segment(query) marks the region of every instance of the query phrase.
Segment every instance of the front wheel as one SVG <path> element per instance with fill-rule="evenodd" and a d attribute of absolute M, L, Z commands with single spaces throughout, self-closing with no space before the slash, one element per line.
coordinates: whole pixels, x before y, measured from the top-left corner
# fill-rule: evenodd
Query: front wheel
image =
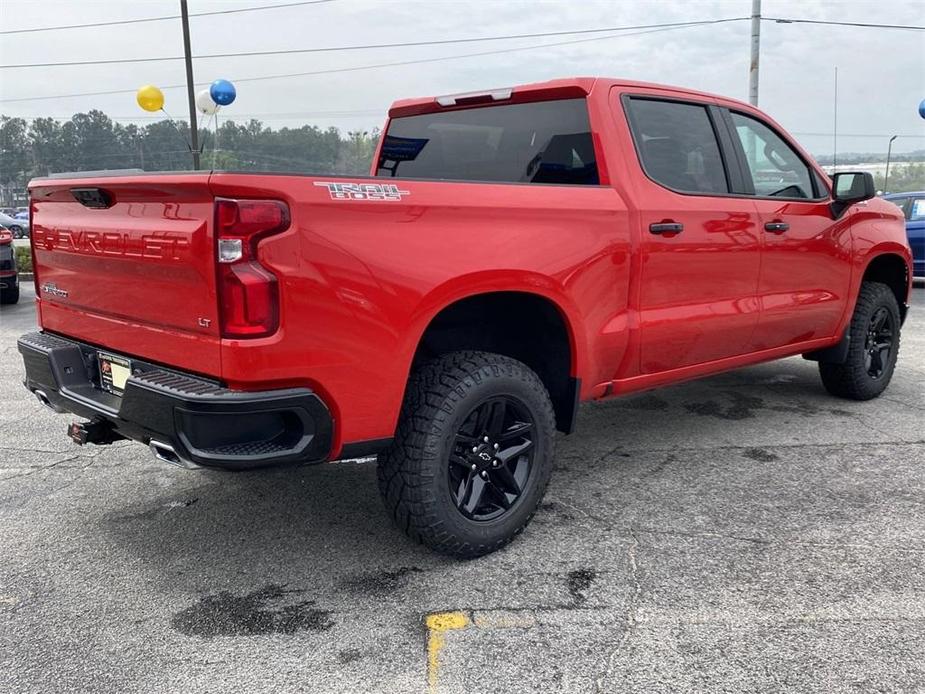
<path fill-rule="evenodd" d="M 380 457 L 378 468 L 379 487 L 386 505 L 399 527 L 410 537 L 439 552 L 465 558 L 483 555 L 503 547 L 522 531 L 532 517 L 542 497 L 553 467 L 555 439 L 555 419 L 548 392 L 536 374 L 520 361 L 492 353 L 467 351 L 447 354 L 418 368 L 410 379 L 395 439 L 389 451 Z"/>
<path fill-rule="evenodd" d="M 898 354 L 900 338 L 900 317 L 897 301 L 891 289 L 885 284 L 874 282 L 863 282 L 849 329 L 849 348 L 846 360 L 843 364 L 819 363 L 819 369 L 824 386 L 831 394 L 848 399 L 867 400 L 879 396 L 888 386 L 894 370 Z"/>

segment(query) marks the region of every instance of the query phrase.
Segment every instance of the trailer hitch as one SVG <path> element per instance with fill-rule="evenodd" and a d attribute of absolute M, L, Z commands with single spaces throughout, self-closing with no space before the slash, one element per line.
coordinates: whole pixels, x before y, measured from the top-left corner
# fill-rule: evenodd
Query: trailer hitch
<path fill-rule="evenodd" d="M 79 445 L 90 443 L 98 445 L 107 445 L 111 444 L 115 441 L 124 439 L 125 437 L 115 431 L 112 425 L 108 420 L 101 418 L 96 418 L 87 422 L 73 422 L 68 427 L 67 434 L 70 439 Z"/>

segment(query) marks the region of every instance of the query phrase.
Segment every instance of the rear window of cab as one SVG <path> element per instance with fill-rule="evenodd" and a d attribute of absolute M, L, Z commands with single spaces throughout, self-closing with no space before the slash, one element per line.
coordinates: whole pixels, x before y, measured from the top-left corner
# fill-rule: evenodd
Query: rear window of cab
<path fill-rule="evenodd" d="M 400 178 L 569 185 L 599 185 L 599 178 L 585 99 L 562 100 L 500 105 L 395 118 L 390 121 L 377 165 L 376 176 Z"/>

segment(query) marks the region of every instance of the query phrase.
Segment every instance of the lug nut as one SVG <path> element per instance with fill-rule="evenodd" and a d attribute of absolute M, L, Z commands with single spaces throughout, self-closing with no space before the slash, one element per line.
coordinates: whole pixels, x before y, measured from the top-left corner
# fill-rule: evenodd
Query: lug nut
<path fill-rule="evenodd" d="M 483 439 L 484 442 L 487 443 L 489 442 L 489 437 L 487 436 L 486 435 Z"/>
<path fill-rule="evenodd" d="M 481 476 L 483 479 L 487 479 L 488 475 L 487 472 L 483 471 L 481 474 Z"/>
<path fill-rule="evenodd" d="M 471 468 L 474 472 L 477 468 L 477 466 L 476 464 L 472 464 L 471 467 Z"/>
<path fill-rule="evenodd" d="M 499 449 L 499 447 L 500 447 L 498 443 L 495 443 L 493 447 L 494 447 L 495 450 Z"/>
<path fill-rule="evenodd" d="M 499 462 L 498 460 L 494 460 L 492 463 L 493 468 L 494 467 L 498 467 L 499 466 Z"/>
<path fill-rule="evenodd" d="M 476 447 L 472 447 L 471 451 L 472 453 L 476 453 L 478 450 L 478 448 Z"/>

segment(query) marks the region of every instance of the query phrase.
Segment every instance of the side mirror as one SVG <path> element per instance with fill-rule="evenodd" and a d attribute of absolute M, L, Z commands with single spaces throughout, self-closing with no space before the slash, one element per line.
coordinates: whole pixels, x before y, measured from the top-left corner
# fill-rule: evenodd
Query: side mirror
<path fill-rule="evenodd" d="M 853 204 L 876 197 L 876 190 L 872 174 L 865 172 L 842 172 L 832 175 L 833 189 L 833 201 L 831 205 L 833 219 L 838 219 Z"/>

